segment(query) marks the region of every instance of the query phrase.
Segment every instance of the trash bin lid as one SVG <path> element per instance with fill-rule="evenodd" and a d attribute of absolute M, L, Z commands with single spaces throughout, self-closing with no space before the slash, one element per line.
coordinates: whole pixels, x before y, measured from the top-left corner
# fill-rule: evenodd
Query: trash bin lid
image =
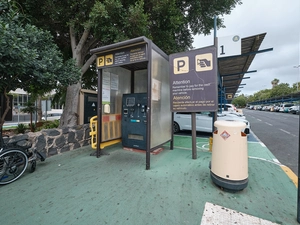
<path fill-rule="evenodd" d="M 246 127 L 246 124 L 244 122 L 233 120 L 227 120 L 229 121 L 225 120 L 227 121 L 216 121 L 214 122 L 214 126 L 218 128 L 224 127 L 233 128 L 241 128 L 241 129 Z"/>

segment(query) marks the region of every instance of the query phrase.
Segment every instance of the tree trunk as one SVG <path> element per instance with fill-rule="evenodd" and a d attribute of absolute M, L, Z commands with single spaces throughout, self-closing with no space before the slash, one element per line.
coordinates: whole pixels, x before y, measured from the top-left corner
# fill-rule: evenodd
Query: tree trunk
<path fill-rule="evenodd" d="M 33 132 L 34 132 L 33 127 L 33 122 L 32 124 L 33 120 L 32 122 L 33 117 L 33 113 L 31 111 L 30 116 L 30 131 Z"/>
<path fill-rule="evenodd" d="M 37 122 L 43 121 L 42 120 L 42 103 L 41 96 L 38 96 L 37 101 L 37 112 L 36 110 L 37 116 Z M 46 103 L 47 105 L 47 102 Z"/>
<path fill-rule="evenodd" d="M 67 91 L 65 106 L 63 113 L 60 120 L 60 128 L 64 126 L 72 126 L 77 125 L 78 121 L 78 114 L 79 92 L 81 88 L 81 84 L 79 83 L 68 86 Z"/>
<path fill-rule="evenodd" d="M 2 116 L 1 114 L 0 123 L 0 131 L 2 131 L 2 128 L 4 124 L 5 120 L 4 120 L 7 114 L 11 108 L 10 105 L 10 100 L 6 92 L 6 90 L 4 90 L 4 93 L 3 93 L 6 99 L 6 108 L 3 114 Z"/>
<path fill-rule="evenodd" d="M 88 69 L 91 64 L 96 59 L 96 55 L 92 55 L 83 65 L 84 54 L 83 49 L 85 45 L 88 45 L 87 40 L 89 36 L 89 27 L 86 27 L 78 43 L 77 42 L 74 28 L 70 25 L 70 36 L 71 44 L 73 59 L 75 59 L 77 65 L 81 70 L 81 77 L 77 84 L 75 84 L 68 86 L 66 96 L 65 106 L 60 121 L 60 127 L 67 126 L 73 126 L 78 124 L 78 120 L 79 114 L 78 116 L 79 98 L 79 92 L 81 88 L 81 79 L 83 75 Z"/>

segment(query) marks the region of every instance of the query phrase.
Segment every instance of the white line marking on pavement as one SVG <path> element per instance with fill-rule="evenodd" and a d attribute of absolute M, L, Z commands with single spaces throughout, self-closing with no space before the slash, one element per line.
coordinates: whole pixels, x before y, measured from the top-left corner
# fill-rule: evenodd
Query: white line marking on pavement
<path fill-rule="evenodd" d="M 264 161 L 274 164 L 281 166 L 282 165 L 278 160 L 274 159 L 271 160 L 263 158 L 253 156 L 249 156 L 249 159 L 255 159 Z"/>
<path fill-rule="evenodd" d="M 282 131 L 288 134 L 292 134 L 290 132 L 286 131 L 287 130 L 279 129 Z"/>
<path fill-rule="evenodd" d="M 263 120 L 257 119 L 258 121 L 262 121 Z"/>
<path fill-rule="evenodd" d="M 265 122 L 267 125 L 272 126 L 274 126 L 272 124 Z"/>
<path fill-rule="evenodd" d="M 246 225 L 250 224 L 265 225 L 273 225 L 278 224 L 264 219 L 247 214 L 228 208 L 226 208 L 220 205 L 215 204 L 208 202 L 206 202 L 201 221 L 200 225 L 222 224 L 235 224 Z"/>

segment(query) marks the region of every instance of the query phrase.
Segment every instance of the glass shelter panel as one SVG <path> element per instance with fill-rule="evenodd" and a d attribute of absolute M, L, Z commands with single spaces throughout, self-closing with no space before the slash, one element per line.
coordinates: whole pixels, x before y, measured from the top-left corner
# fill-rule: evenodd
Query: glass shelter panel
<path fill-rule="evenodd" d="M 135 71 L 134 76 L 134 93 L 147 93 L 147 84 L 148 78 L 147 80 L 148 74 L 148 72 L 146 68 L 145 70 L 141 70 Z"/>
<path fill-rule="evenodd" d="M 170 98 L 169 75 L 169 64 L 168 60 L 163 57 L 157 52 L 154 50 L 152 50 L 151 85 L 151 93 L 152 97 L 151 102 L 151 135 L 150 148 L 158 146 L 170 140 L 171 136 L 172 121 L 170 107 Z"/>
<path fill-rule="evenodd" d="M 122 100 L 122 96 L 126 93 L 130 93 L 131 87 L 131 71 L 120 67 L 114 67 L 112 68 L 107 68 L 103 70 L 102 87 L 102 141 L 106 141 L 121 138 L 121 122 Z"/>

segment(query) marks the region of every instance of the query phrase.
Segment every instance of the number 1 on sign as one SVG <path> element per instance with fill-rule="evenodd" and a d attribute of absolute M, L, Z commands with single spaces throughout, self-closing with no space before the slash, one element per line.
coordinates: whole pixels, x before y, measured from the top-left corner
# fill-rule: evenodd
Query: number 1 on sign
<path fill-rule="evenodd" d="M 220 48 L 221 48 L 221 52 L 220 55 L 224 55 L 225 54 L 224 49 L 224 45 L 221 45 Z"/>

